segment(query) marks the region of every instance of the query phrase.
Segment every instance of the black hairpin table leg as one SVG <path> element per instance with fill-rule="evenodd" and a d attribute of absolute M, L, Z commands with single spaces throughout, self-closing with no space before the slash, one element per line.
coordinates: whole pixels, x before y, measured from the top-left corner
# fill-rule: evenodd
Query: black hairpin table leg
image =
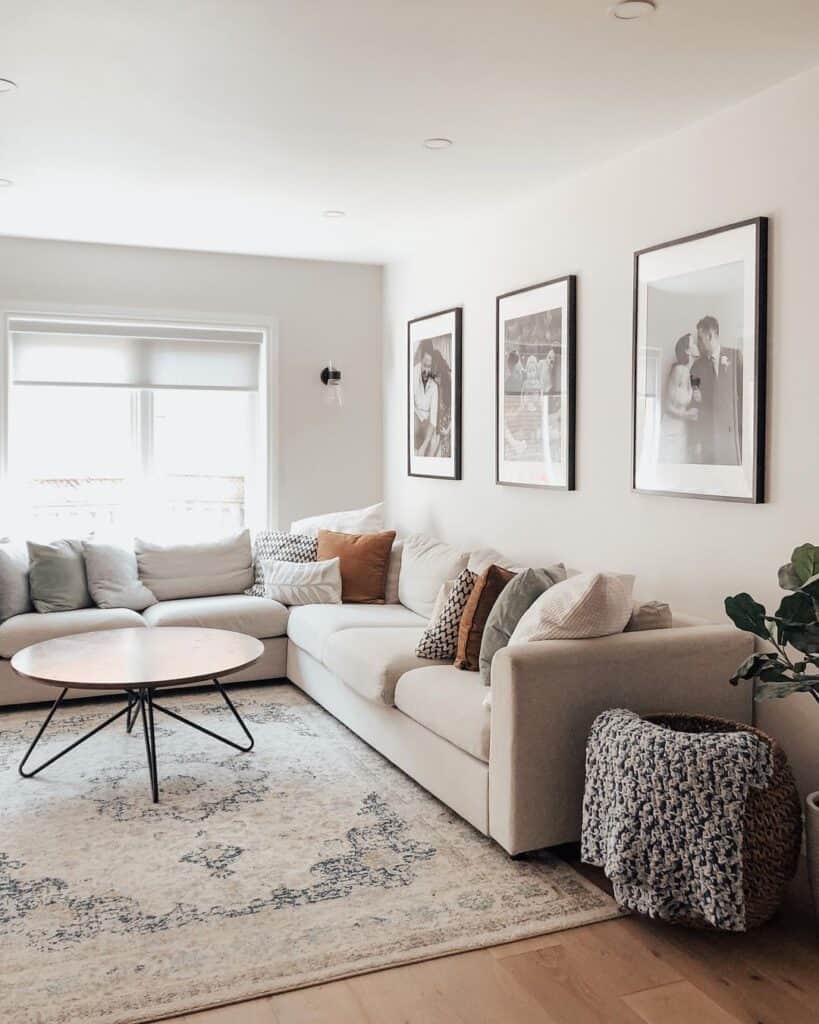
<path fill-rule="evenodd" d="M 139 691 L 138 699 L 140 716 L 142 720 L 152 797 L 152 802 L 157 803 L 159 799 L 158 772 L 156 754 L 156 744 L 152 697 L 150 688 L 144 688 Z"/>
<path fill-rule="evenodd" d="M 127 707 L 126 728 L 126 732 L 130 734 L 139 715 L 139 697 L 129 690 L 127 693 L 127 699 L 128 703 Z"/>
<path fill-rule="evenodd" d="M 22 777 L 31 778 L 109 725 L 128 712 L 128 704 L 84 735 L 31 771 L 25 770 L 25 765 L 67 693 L 68 686 L 60 691 L 60 693 L 42 724 L 19 765 L 18 770 Z"/>
<path fill-rule="evenodd" d="M 242 752 L 248 752 L 254 747 L 254 740 L 245 723 L 237 710 L 218 680 L 214 677 L 213 682 L 250 743 L 244 746 L 186 718 L 174 711 L 153 701 L 153 707 L 158 711 L 199 731 L 229 746 Z"/>

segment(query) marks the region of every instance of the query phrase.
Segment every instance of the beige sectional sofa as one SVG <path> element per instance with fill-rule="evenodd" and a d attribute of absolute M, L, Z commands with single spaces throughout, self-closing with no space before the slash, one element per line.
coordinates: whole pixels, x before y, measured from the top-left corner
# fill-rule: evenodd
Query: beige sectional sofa
<path fill-rule="evenodd" d="M 711 625 L 678 615 L 669 629 L 625 633 L 591 640 L 552 640 L 504 648 L 493 659 L 491 688 L 486 689 L 479 674 L 415 657 L 414 650 L 427 620 L 402 605 L 308 605 L 288 609 L 274 601 L 238 594 L 161 601 L 142 612 L 90 608 L 69 612 L 20 614 L 0 624 L 0 705 L 52 700 L 55 691 L 15 676 L 8 661 L 17 650 L 43 639 L 93 630 L 193 625 L 241 631 L 264 641 L 263 659 L 229 681 L 289 680 L 480 831 L 492 837 L 511 854 L 579 839 L 585 741 L 592 720 L 603 709 L 622 706 L 638 711 L 694 711 L 750 721 L 751 705 L 747 689 L 728 686 L 727 679 L 752 649 L 752 638 L 729 626 Z"/>

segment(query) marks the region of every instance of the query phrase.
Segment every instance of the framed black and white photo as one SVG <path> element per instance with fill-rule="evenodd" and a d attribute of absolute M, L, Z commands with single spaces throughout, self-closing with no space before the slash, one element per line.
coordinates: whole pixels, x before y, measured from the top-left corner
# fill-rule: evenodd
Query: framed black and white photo
<path fill-rule="evenodd" d="M 574 490 L 576 277 L 571 275 L 498 296 L 496 304 L 496 482 L 500 484 Z"/>
<path fill-rule="evenodd" d="M 635 252 L 634 279 L 633 396 L 633 486 L 636 491 L 710 499 L 755 502 L 764 501 L 767 280 L 767 218 L 756 218 Z"/>
<path fill-rule="evenodd" d="M 408 325 L 408 475 L 457 480 L 461 478 L 461 375 L 462 309 L 455 308 L 410 321 Z"/>

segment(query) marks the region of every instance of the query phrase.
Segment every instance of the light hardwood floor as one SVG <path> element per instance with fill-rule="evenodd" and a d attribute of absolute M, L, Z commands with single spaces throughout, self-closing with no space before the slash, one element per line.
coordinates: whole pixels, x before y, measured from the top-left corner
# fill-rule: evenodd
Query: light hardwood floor
<path fill-rule="evenodd" d="M 715 934 L 672 927 L 632 917 L 374 973 L 176 1018 L 170 1024 L 411 1024 L 819 1024 L 819 933 L 810 912 L 807 884 L 802 871 L 777 919 L 747 935 Z M 595 882 L 603 883 L 601 873 L 582 868 Z"/>

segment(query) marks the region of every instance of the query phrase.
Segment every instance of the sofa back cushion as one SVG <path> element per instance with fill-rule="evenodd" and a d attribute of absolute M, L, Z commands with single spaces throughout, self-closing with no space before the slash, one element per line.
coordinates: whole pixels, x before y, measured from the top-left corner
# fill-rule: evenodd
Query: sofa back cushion
<path fill-rule="evenodd" d="M 536 641 L 558 639 L 585 639 L 612 635 L 623 631 L 632 613 L 633 576 L 610 573 L 583 573 L 568 579 L 548 589 L 533 603 L 520 619 L 509 641 L 510 645 Z"/>
<path fill-rule="evenodd" d="M 362 534 L 381 533 L 384 529 L 383 502 L 365 508 L 319 515 L 305 518 L 291 522 L 290 532 L 316 537 L 321 529 L 343 533 Z"/>
<path fill-rule="evenodd" d="M 101 608 L 124 608 L 136 611 L 142 611 L 156 602 L 156 598 L 150 589 L 139 580 L 136 556 L 132 550 L 113 545 L 84 541 L 82 546 L 89 592 L 94 603 Z"/>
<path fill-rule="evenodd" d="M 503 590 L 490 611 L 482 636 L 479 663 L 482 680 L 486 686 L 490 686 L 490 672 L 492 659 L 497 651 L 507 645 L 520 619 L 530 606 L 544 591 L 566 578 L 566 567 L 560 563 L 545 569 L 524 569 Z"/>
<path fill-rule="evenodd" d="M 136 538 L 135 547 L 140 579 L 160 601 L 184 598 L 241 593 L 253 583 L 252 557 L 249 531 L 245 530 L 238 534 L 215 541 L 184 545 L 161 545 Z"/>
<path fill-rule="evenodd" d="M 29 584 L 29 564 L 27 552 L 24 546 L 11 543 L 0 543 L 0 623 L 11 617 L 32 611 Z"/>
<path fill-rule="evenodd" d="M 49 544 L 27 542 L 29 565 L 29 583 L 32 603 L 37 612 L 44 613 L 71 611 L 89 607 L 92 603 L 88 588 L 81 540 L 60 540 Z"/>
<path fill-rule="evenodd" d="M 478 671 L 483 633 L 490 613 L 500 595 L 509 582 L 515 578 L 515 573 L 496 564 L 492 564 L 478 577 L 461 616 L 458 634 L 456 655 L 454 662 L 456 668 L 471 671 Z"/>
<path fill-rule="evenodd" d="M 456 579 L 467 566 L 469 554 L 428 536 L 412 534 L 404 539 L 399 581 L 399 599 L 403 605 L 425 618 L 430 619 L 441 586 L 448 580 Z"/>
<path fill-rule="evenodd" d="M 342 588 L 342 600 L 346 603 L 383 604 L 385 600 L 386 585 L 391 551 L 395 537 L 394 530 L 375 534 L 351 534 L 321 529 L 318 535 L 318 560 L 324 560 L 338 557 L 340 561 Z"/>

